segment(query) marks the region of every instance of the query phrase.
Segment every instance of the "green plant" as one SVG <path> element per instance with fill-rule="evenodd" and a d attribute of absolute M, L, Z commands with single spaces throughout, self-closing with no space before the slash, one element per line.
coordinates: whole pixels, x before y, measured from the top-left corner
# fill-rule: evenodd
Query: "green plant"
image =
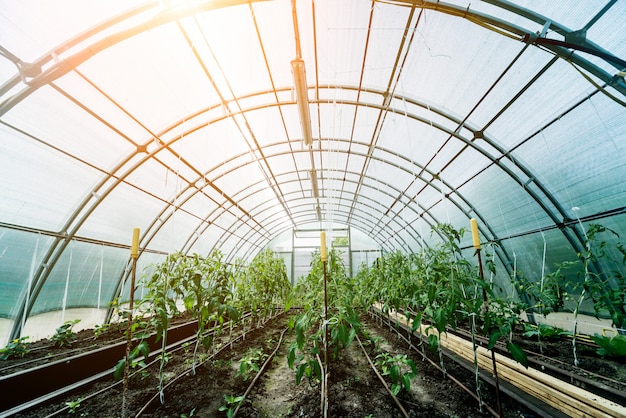
<path fill-rule="evenodd" d="M 102 323 L 104 324 L 94 326 L 94 339 L 96 339 L 98 338 L 105 332 L 109 329 L 111 324 L 109 323 Z"/>
<path fill-rule="evenodd" d="M 242 376 L 244 380 L 248 380 L 252 372 L 259 372 L 259 365 L 268 357 L 266 353 L 265 355 L 262 350 L 257 348 L 252 348 L 248 350 L 248 351 L 240 361 L 240 367 L 237 375 Z"/>
<path fill-rule="evenodd" d="M 595 343 L 601 347 L 597 350 L 597 354 L 603 357 L 626 358 L 626 336 L 622 335 L 616 335 L 612 337 L 608 337 L 596 334 L 591 337 Z"/>
<path fill-rule="evenodd" d="M 557 327 L 553 327 L 545 324 L 534 325 L 526 323 L 523 324 L 524 328 L 523 335 L 526 337 L 530 338 L 539 336 L 543 339 L 556 339 L 567 336 L 571 336 L 570 332 Z"/>
<path fill-rule="evenodd" d="M 303 312 L 290 321 L 290 329 L 295 330 L 296 340 L 290 347 L 288 354 L 288 363 L 289 367 L 296 370 L 296 384 L 300 383 L 302 377 L 307 377 L 311 381 L 322 380 L 322 368 L 321 359 L 329 358 L 331 349 L 334 358 L 338 357 L 340 351 L 352 343 L 360 328 L 360 321 L 355 306 L 357 299 L 356 282 L 348 277 L 338 249 L 332 248 L 328 255 L 326 278 L 326 298 L 324 292 L 324 268 L 319 251 L 312 253 L 311 270 L 308 275 L 301 280 L 294 291 L 303 308 Z M 326 322 L 325 299 L 328 303 L 328 319 Z M 324 352 L 327 345 L 329 353 Z"/>
<path fill-rule="evenodd" d="M 150 350 L 148 343 L 145 341 L 140 341 L 136 347 L 131 351 L 129 357 L 130 367 L 134 369 L 138 367 L 142 368 L 142 369 L 146 367 L 146 364 L 144 360 L 148 357 Z M 122 378 L 124 374 L 124 370 L 126 362 L 125 357 L 119 360 L 114 369 L 114 378 L 118 380 Z"/>
<path fill-rule="evenodd" d="M 206 333 L 210 323 L 222 325 L 226 320 L 236 321 L 240 315 L 232 304 L 233 296 L 230 284 L 231 282 L 230 272 L 227 267 L 222 261 L 223 255 L 218 249 L 211 251 L 208 257 L 204 258 L 196 254 L 180 260 L 175 270 L 175 274 L 179 277 L 185 309 L 193 315 L 198 321 L 198 327 L 196 333 L 196 342 L 194 350 L 192 366 L 192 373 L 195 374 L 195 368 L 197 361 L 197 353 L 201 343 L 206 351 L 215 340 Z"/>
<path fill-rule="evenodd" d="M 23 337 L 17 338 L 9 342 L 4 348 L 0 349 L 0 360 L 7 360 L 11 358 L 21 358 L 30 352 L 29 347 L 30 343 L 25 341 L 30 337 L 25 336 Z"/>
<path fill-rule="evenodd" d="M 71 401 L 65 402 L 65 404 L 69 409 L 68 413 L 71 414 L 75 414 L 78 409 L 81 406 L 82 398 L 79 398 L 75 401 Z"/>
<path fill-rule="evenodd" d="M 611 246 L 610 238 L 616 240 L 620 238 L 618 233 L 599 224 L 590 224 L 586 234 L 587 240 L 586 246 L 587 254 L 582 255 L 585 262 L 587 258 L 592 262 L 600 262 L 609 267 L 602 274 L 596 273 L 591 274 L 584 284 L 594 304 L 594 310 L 597 317 L 607 312 L 614 326 L 619 329 L 626 329 L 626 276 L 622 273 L 626 264 L 626 247 L 619 241 Z M 606 240 L 600 239 L 607 236 Z"/>
<path fill-rule="evenodd" d="M 234 395 L 224 395 L 224 399 L 225 405 L 220 406 L 219 411 L 226 411 L 227 418 L 231 418 L 234 414 L 234 412 L 237 408 L 243 401 L 245 399 L 243 396 L 239 396 L 235 397 Z"/>
<path fill-rule="evenodd" d="M 397 355 L 393 356 L 387 353 L 379 353 L 375 359 L 375 364 L 382 369 L 382 376 L 389 376 L 392 383 L 391 390 L 395 397 L 403 389 L 409 392 L 410 390 L 411 380 L 417 376 L 417 370 L 414 362 L 405 355 Z"/>
<path fill-rule="evenodd" d="M 76 333 L 73 331 L 73 327 L 80 322 L 80 319 L 76 319 L 71 321 L 66 321 L 64 324 L 57 328 L 55 334 L 49 339 L 52 341 L 59 347 L 69 347 L 76 341 L 77 337 Z"/>

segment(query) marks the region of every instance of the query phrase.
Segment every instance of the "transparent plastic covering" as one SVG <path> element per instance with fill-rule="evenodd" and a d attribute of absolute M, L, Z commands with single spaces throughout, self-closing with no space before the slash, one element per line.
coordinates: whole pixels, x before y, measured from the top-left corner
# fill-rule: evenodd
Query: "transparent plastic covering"
<path fill-rule="evenodd" d="M 143 269 L 173 251 L 206 254 L 219 247 L 227 260 L 249 259 L 275 239 L 305 228 L 330 229 L 340 225 L 355 237 L 351 268 L 372 262 L 380 251 L 416 252 L 441 240 L 430 228 L 441 222 L 468 229 L 470 218 L 477 217 L 483 242 L 494 242 L 495 279 L 508 293 L 512 272 L 523 269 L 527 277 L 539 277 L 584 249 L 585 231 L 593 222 L 604 224 L 623 236 L 626 232 L 626 80 L 626 4 L 622 1 L 525 1 L 352 0 L 332 1 L 164 0 L 158 1 L 0 0 L 0 263 L 0 330 L 4 339 L 19 335 L 28 318 L 45 312 L 75 308 L 107 309 L 112 298 L 128 298 L 129 246 L 134 226 L 141 229 L 139 266 Z M 292 265 L 306 264 L 292 244 L 278 251 Z M 461 244 L 471 256 L 471 237 L 466 233 Z M 596 262 L 596 271 L 615 267 Z"/>

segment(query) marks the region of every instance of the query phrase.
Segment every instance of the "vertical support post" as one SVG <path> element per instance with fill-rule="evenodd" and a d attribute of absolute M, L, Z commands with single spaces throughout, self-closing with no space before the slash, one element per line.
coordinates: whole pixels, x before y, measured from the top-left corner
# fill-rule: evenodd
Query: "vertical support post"
<path fill-rule="evenodd" d="M 123 384 L 122 417 L 122 418 L 126 418 L 127 412 L 126 397 L 128 389 L 128 381 L 130 365 L 130 348 L 132 341 L 132 327 L 134 303 L 134 294 L 136 278 L 136 268 L 138 255 L 140 228 L 134 228 L 133 232 L 131 250 L 131 258 L 132 262 L 131 273 L 131 281 L 129 307 L 128 321 L 126 334 L 127 338 L 126 344 L 125 361 Z"/>
<path fill-rule="evenodd" d="M 480 278 L 484 283 L 484 274 L 481 256 L 481 248 L 480 239 L 477 222 L 475 218 L 471 218 L 470 222 L 472 231 L 473 245 L 476 251 L 479 268 L 479 274 Z M 500 396 L 499 381 L 498 377 L 494 350 L 491 348 L 491 356 L 496 389 L 496 395 L 499 417 L 503 417 Z M 488 312 L 488 301 L 486 291 L 483 285 L 482 291 L 483 295 L 483 301 L 485 312 Z"/>
<path fill-rule="evenodd" d="M 327 285 L 327 260 L 326 237 L 325 232 L 321 232 L 321 236 L 320 257 L 322 262 L 323 270 L 324 298 L 324 326 L 325 336 L 324 359 L 324 385 L 325 395 L 324 393 L 323 417 L 327 417 L 328 405 L 328 339 L 329 341 L 328 332 L 328 308 Z"/>

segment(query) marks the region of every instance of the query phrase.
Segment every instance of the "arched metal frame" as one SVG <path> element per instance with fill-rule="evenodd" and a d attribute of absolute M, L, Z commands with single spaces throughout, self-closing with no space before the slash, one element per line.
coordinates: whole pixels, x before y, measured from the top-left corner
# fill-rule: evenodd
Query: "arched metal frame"
<path fill-rule="evenodd" d="M 301 186 L 299 192 L 283 193 L 278 178 L 287 173 L 275 173 L 270 163 L 271 158 L 286 154 L 266 152 L 274 145 L 288 143 L 292 155 L 299 153 L 291 145 L 293 138 L 261 148 L 256 140 L 250 151 L 258 152 L 261 157 L 234 167 L 232 171 L 249 164 L 257 164 L 267 177 L 252 184 L 242 184 L 242 189 L 225 191 L 218 188 L 214 182 L 231 171 L 223 172 L 212 179 L 211 174 L 217 167 L 203 173 L 188 165 L 198 178 L 184 180 L 188 185 L 169 201 L 153 196 L 163 202 L 163 209 L 151 223 L 142 237 L 141 248 L 149 248 L 150 242 L 176 211 L 184 211 L 184 203 L 200 192 L 217 205 L 204 217 L 189 213 L 198 220 L 198 225 L 185 241 L 184 251 L 192 251 L 195 238 L 213 225 L 212 221 L 228 211 L 236 220 L 230 227 L 218 227 L 223 232 L 214 246 L 218 246 L 232 239 L 250 244 L 244 257 L 250 257 L 273 237 L 299 223 L 314 220 L 315 212 L 310 203 L 300 203 L 309 189 Z M 346 198 L 344 189 L 322 189 L 329 193 L 339 193 L 337 208 L 346 208 L 337 217 L 372 237 L 383 236 L 387 238 L 377 240 L 381 246 L 390 249 L 399 247 L 408 252 L 413 249 L 395 232 L 407 230 L 416 237 L 420 234 L 399 215 L 408 209 L 431 225 L 438 223 L 436 219 L 426 220 L 433 206 L 423 207 L 414 203 L 423 189 L 430 187 L 442 192 L 433 179 L 441 182 L 449 192 L 444 197 L 469 218 L 473 216 L 481 219 L 482 233 L 489 241 L 501 241 L 483 216 L 475 211 L 470 201 L 453 187 L 426 166 L 402 157 L 407 166 L 400 166 L 381 157 L 382 152 L 394 153 L 378 146 L 374 137 L 368 142 L 359 138 L 331 139 L 369 146 L 369 153 L 348 152 L 364 157 L 366 161 L 378 161 L 392 168 L 413 173 L 410 168 L 415 167 L 418 172 L 415 177 L 426 184 L 415 196 L 406 196 L 406 191 L 368 176 L 366 166 L 359 172 L 343 171 L 358 176 L 356 192 Z M 337 100 L 334 104 L 379 110 L 383 118 L 393 113 L 430 126 L 449 135 L 448 140 L 459 141 L 483 155 L 490 162 L 484 169 L 495 166 L 519 185 L 554 223 L 545 228 L 559 228 L 575 251 L 581 251 L 584 238 L 576 228 L 566 228 L 573 224 L 566 211 L 532 171 L 512 156 L 513 149 L 505 149 L 494 139 L 487 137 L 484 132 L 498 115 L 484 127 L 470 127 L 467 121 L 469 115 L 462 120 L 435 106 L 414 98 L 395 95 L 393 91 L 377 91 L 358 86 L 336 85 L 327 89 L 357 90 L 359 101 Z M 157 135 L 144 127 L 149 138 L 146 142 L 132 138 L 125 138 L 137 148 L 109 172 L 104 173 L 101 182 L 85 196 L 56 237 L 35 274 L 29 307 L 23 300 L 18 317 L 29 312 L 48 276 L 70 242 L 75 239 L 80 228 L 102 201 L 131 174 L 149 159 L 159 162 L 168 170 L 173 170 L 157 156 L 162 151 L 177 156 L 172 146 L 178 139 L 219 121 L 239 115 L 243 116 L 260 108 L 292 106 L 294 101 L 281 101 L 277 93 L 288 91 L 290 87 L 276 88 L 272 91 L 260 92 L 244 97 L 236 97 L 228 114 L 202 123 L 182 133 L 177 131 L 183 121 L 176 122 Z M 48 69 L 31 77 L 26 87 L 0 104 L 0 116 L 41 87 L 50 85 L 113 130 L 116 129 L 53 83 L 56 79 L 71 71 L 78 72 L 77 67 L 96 53 L 149 29 L 209 10 L 237 5 L 250 4 L 247 0 L 231 0 L 222 2 L 206 1 L 186 9 L 166 11 L 158 10 L 158 2 L 150 2 L 112 19 L 68 41 L 34 62 L 35 67 L 49 65 Z M 557 59 L 562 58 L 585 70 L 626 96 L 626 84 L 622 78 L 607 72 L 574 52 L 579 50 L 596 55 L 620 70 L 621 60 L 586 39 L 583 32 L 571 30 L 538 14 L 504 1 L 490 2 L 537 23 L 564 36 L 567 42 L 559 44 L 548 43 L 542 35 L 481 13 L 436 1 L 391 1 L 385 2 L 418 9 L 429 9 L 463 18 L 494 31 L 527 42 L 517 57 L 522 55 L 529 44 L 552 51 L 554 57 L 503 109 L 507 108 Z M 94 35 L 127 19 L 150 13 L 156 13 L 137 25 L 96 42 L 70 57 L 53 64 L 55 58 Z M 252 195 L 244 192 L 258 184 L 271 189 L 280 205 L 273 209 L 255 213 L 266 201 L 252 208 L 243 208 L 237 203 Z M 450 129 L 435 122 L 392 106 L 393 101 L 408 103 L 444 118 L 456 125 L 457 129 Z M 388 208 L 359 192 L 370 187 L 366 179 L 377 183 L 394 201 Z M 275 101 L 244 109 L 239 103 L 243 98 L 272 94 Z M 24 76 L 21 71 L 0 88 L 0 98 L 17 86 Z M 186 117 L 186 123 L 227 103 L 223 100 Z M 505 248 L 500 247 L 498 255 L 505 266 L 509 265 L 511 258 Z M 379 103 L 360 99 L 362 91 L 382 98 Z M 321 168 L 323 179 L 340 180 L 341 176 L 332 177 L 333 170 Z M 476 143 L 477 139 L 485 142 L 500 155 L 492 155 Z M 236 225 L 242 223 L 248 224 L 249 230 L 243 235 L 237 234 Z M 209 188 L 223 197 L 225 201 L 216 201 L 204 189 Z M 361 213 L 356 202 L 378 214 L 374 219 L 371 212 Z M 317 99 L 310 101 L 318 110 L 328 103 Z M 290 220 L 286 223 L 271 219 L 281 213 Z M 523 179 L 506 165 L 511 164 L 524 175 Z M 304 183 L 300 170 L 294 172 L 300 185 Z M 19 334 L 21 325 L 16 321 L 12 334 Z M 316 98 L 324 87 L 315 83 Z M 469 138 L 459 134 L 465 129 L 474 136 Z M 323 149 L 313 149 L 322 161 Z M 556 214 L 543 203 L 545 199 L 556 210 Z M 600 13 L 604 12 L 616 2 L 611 0 Z M 228 162 L 235 161 L 247 153 L 232 157 Z M 169 133 L 174 131 L 176 136 L 168 139 Z M 537 191 L 526 186 L 532 183 Z M 591 18 L 589 25 L 600 17 Z M 393 230 L 385 233 L 394 224 Z"/>

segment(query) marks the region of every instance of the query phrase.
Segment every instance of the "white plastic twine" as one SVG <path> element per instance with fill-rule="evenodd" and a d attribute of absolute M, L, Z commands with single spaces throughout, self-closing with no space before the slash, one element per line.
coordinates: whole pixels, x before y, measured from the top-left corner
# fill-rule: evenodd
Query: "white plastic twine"
<path fill-rule="evenodd" d="M 62 304 L 62 311 L 61 322 L 64 323 L 65 321 L 65 315 L 69 285 L 71 271 L 71 267 L 73 255 L 73 249 L 70 243 L 70 254 L 67 272 L 66 277 L 66 281 L 63 299 Z"/>
<path fill-rule="evenodd" d="M 103 277 L 103 273 L 104 255 L 104 245 L 101 245 L 101 258 L 99 275 L 98 296 L 97 306 L 98 312 L 100 309 L 101 293 Z"/>
<path fill-rule="evenodd" d="M 513 283 L 515 283 L 516 277 L 516 268 L 517 262 L 516 253 L 514 249 L 513 252 L 513 256 L 514 260 L 513 267 Z"/>
<path fill-rule="evenodd" d="M 27 288 L 26 291 L 26 295 L 25 306 L 29 306 L 32 283 L 34 279 L 34 274 L 38 252 L 38 248 L 41 234 L 38 234 L 35 247 L 32 255 L 30 269 Z M 21 322 L 20 338 L 24 329 L 26 318 L 26 313 L 27 309 L 24 309 Z"/>
<path fill-rule="evenodd" d="M 542 230 L 541 233 L 543 241 L 543 255 L 542 262 L 541 277 L 541 281 L 540 290 L 542 294 L 543 292 L 544 287 L 545 267 L 546 255 L 547 243 L 545 238 L 545 234 Z"/>

